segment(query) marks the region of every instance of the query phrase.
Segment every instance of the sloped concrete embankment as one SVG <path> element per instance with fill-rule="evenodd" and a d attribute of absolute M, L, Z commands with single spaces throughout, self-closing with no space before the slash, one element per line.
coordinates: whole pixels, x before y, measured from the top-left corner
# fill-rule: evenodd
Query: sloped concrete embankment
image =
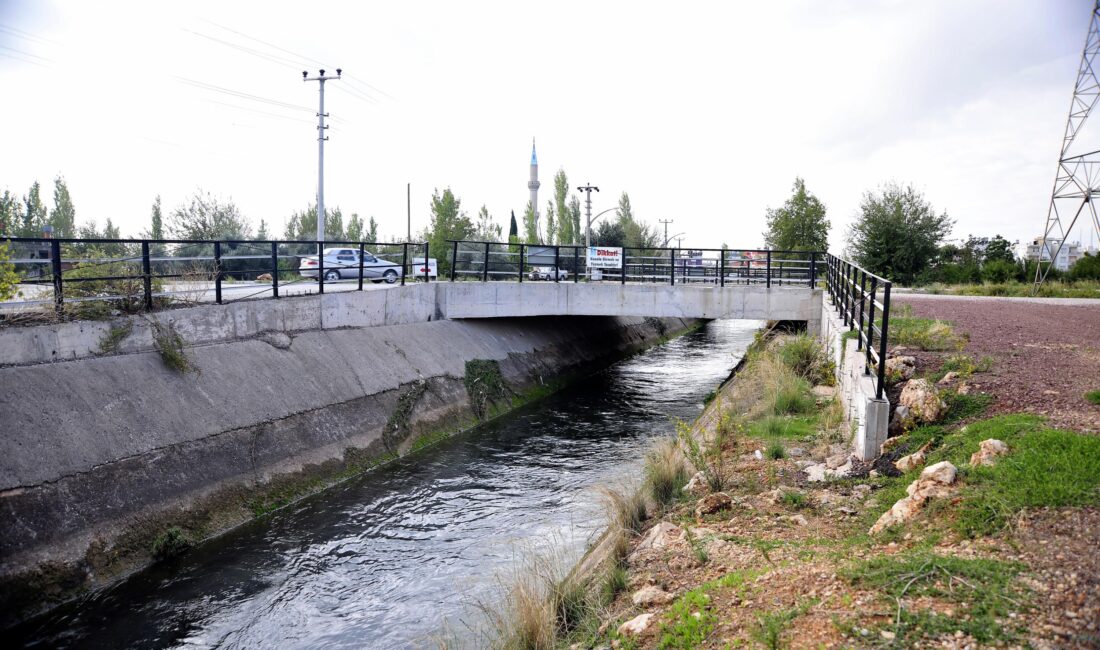
<path fill-rule="evenodd" d="M 201 540 L 323 486 L 456 431 L 550 389 L 572 375 L 594 369 L 622 355 L 694 325 L 685 319 L 592 318 L 417 322 L 373 327 L 272 332 L 189 347 L 184 350 L 197 371 L 182 374 L 168 369 L 155 350 L 0 368 L 0 430 L 4 431 L 0 477 L 0 607 L 8 621 L 117 577 L 148 563 L 154 541 L 175 527 L 185 540 Z"/>

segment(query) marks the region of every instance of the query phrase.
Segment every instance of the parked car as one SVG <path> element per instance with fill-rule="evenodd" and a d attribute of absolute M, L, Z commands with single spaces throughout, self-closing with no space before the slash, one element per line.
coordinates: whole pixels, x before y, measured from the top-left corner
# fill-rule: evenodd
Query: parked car
<path fill-rule="evenodd" d="M 350 248 L 324 248 L 324 280 L 329 282 L 347 278 L 358 278 L 360 271 L 359 250 Z M 402 268 L 400 263 L 380 259 L 368 251 L 364 253 L 362 264 L 363 278 L 378 282 L 384 281 L 391 284 L 401 278 Z M 299 272 L 303 277 L 316 278 L 319 266 L 317 256 L 306 256 L 301 259 Z"/>
<path fill-rule="evenodd" d="M 555 279 L 555 274 L 560 282 L 567 280 L 569 276 L 569 271 L 562 269 L 557 269 L 552 266 L 547 267 L 534 267 L 528 276 L 532 280 L 543 280 L 550 281 Z"/>

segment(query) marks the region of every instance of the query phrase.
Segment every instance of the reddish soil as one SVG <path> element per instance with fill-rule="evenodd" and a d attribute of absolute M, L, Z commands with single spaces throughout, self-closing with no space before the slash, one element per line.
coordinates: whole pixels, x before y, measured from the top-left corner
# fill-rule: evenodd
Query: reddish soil
<path fill-rule="evenodd" d="M 988 413 L 1029 412 L 1046 415 L 1054 426 L 1093 433 L 1100 432 L 1100 406 L 1089 403 L 1084 396 L 1089 391 L 1100 390 L 1100 305 L 1073 306 L 981 298 L 970 300 L 905 295 L 897 298 L 896 303 L 911 305 L 915 316 L 950 321 L 958 332 L 969 337 L 965 352 L 977 358 L 988 355 L 994 359 L 993 371 L 975 377 L 982 392 L 992 393 L 997 398 Z"/>

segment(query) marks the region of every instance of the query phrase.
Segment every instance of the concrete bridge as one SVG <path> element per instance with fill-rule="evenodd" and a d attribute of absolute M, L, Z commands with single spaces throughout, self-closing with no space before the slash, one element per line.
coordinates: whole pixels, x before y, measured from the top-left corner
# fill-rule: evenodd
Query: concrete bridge
<path fill-rule="evenodd" d="M 545 316 L 623 316 L 806 321 L 811 333 L 819 332 L 822 312 L 822 290 L 799 284 L 775 285 L 676 285 L 609 282 L 572 283 L 442 282 L 435 285 L 439 315 L 449 319 Z"/>

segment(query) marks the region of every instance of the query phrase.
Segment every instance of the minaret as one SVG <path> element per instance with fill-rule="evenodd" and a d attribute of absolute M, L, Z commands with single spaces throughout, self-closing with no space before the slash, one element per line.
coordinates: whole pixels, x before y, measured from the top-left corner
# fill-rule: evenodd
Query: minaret
<path fill-rule="evenodd" d="M 532 142 L 532 150 L 530 166 L 530 179 L 528 183 L 528 187 L 530 192 L 530 200 L 532 208 L 534 212 L 535 219 L 535 223 L 538 224 L 538 191 L 540 184 L 538 177 L 538 165 L 535 147 L 535 141 L 533 137 Z"/>

